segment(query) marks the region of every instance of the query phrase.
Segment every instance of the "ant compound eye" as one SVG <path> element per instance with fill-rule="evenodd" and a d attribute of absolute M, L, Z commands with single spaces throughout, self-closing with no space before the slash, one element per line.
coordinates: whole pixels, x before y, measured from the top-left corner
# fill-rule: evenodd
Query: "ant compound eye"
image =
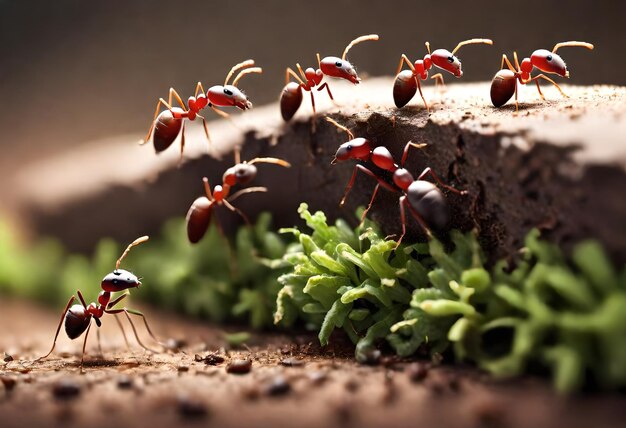
<path fill-rule="evenodd" d="M 337 61 L 336 63 L 335 61 L 335 66 L 339 68 L 343 67 L 342 66 L 342 62 L 341 61 Z"/>
<path fill-rule="evenodd" d="M 552 55 L 548 55 L 546 58 L 547 61 L 551 61 L 553 59 Z"/>
<path fill-rule="evenodd" d="M 234 93 L 230 90 L 226 88 L 224 88 L 224 93 L 229 96 L 232 96 L 233 94 Z"/>
<path fill-rule="evenodd" d="M 347 151 L 351 151 L 353 147 L 351 146 L 353 145 L 349 145 L 346 147 Z"/>
<path fill-rule="evenodd" d="M 450 57 L 447 57 L 448 62 L 453 63 L 454 61 L 454 57 L 452 56 L 448 56 Z"/>
<path fill-rule="evenodd" d="M 113 279 L 112 282 L 112 283 L 116 285 L 116 283 L 117 285 L 119 281 L 117 279 Z"/>

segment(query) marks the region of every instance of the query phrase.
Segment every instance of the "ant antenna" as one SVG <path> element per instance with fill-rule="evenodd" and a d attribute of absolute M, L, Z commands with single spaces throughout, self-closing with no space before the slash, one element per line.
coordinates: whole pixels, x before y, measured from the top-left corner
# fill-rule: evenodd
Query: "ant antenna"
<path fill-rule="evenodd" d="M 453 55 L 463 46 L 469 44 L 484 44 L 493 45 L 493 41 L 490 39 L 474 38 L 476 39 L 471 39 L 460 42 L 455 48 L 452 52 L 452 56 Z"/>
<path fill-rule="evenodd" d="M 374 41 L 379 40 L 379 36 L 376 34 L 369 34 L 371 35 L 367 35 L 361 36 L 355 39 L 348 44 L 345 49 L 342 56 L 342 60 L 345 60 L 348 52 L 353 46 L 362 42 L 371 40 Z"/>
<path fill-rule="evenodd" d="M 427 41 L 426 40 L 425 45 L 426 47 L 429 55 L 431 55 L 430 43 Z"/>
<path fill-rule="evenodd" d="M 235 164 L 240 164 L 241 162 L 241 147 L 238 145 L 236 145 L 234 149 L 234 156 Z"/>
<path fill-rule="evenodd" d="M 247 60 L 233 66 L 227 75 L 223 86 L 227 85 L 227 84 L 229 80 L 236 71 L 242 68 L 249 67 L 255 64 L 255 62 L 252 58 Z"/>
<path fill-rule="evenodd" d="M 284 160 L 276 158 L 270 157 L 264 157 L 262 158 L 255 158 L 250 161 L 246 161 L 245 164 L 264 163 L 275 164 L 286 168 L 291 167 L 290 163 Z"/>
<path fill-rule="evenodd" d="M 341 130 L 345 131 L 348 135 L 349 139 L 352 140 L 355 138 L 352 132 L 346 127 L 340 124 L 331 118 L 329 117 L 325 117 L 326 121 L 327 121 L 335 126 Z"/>
<path fill-rule="evenodd" d="M 206 194 L 208 199 L 212 202 L 214 199 L 211 191 L 210 184 L 207 177 L 203 177 L 203 183 L 205 191 Z"/>
<path fill-rule="evenodd" d="M 261 74 L 262 72 L 262 68 L 260 67 L 253 67 L 240 71 L 239 73 L 233 81 L 232 84 L 233 86 L 237 86 L 237 82 L 244 76 L 247 74 L 253 73 L 257 73 Z"/>
<path fill-rule="evenodd" d="M 116 268 L 114 269 L 118 270 L 120 266 L 122 260 L 126 257 L 129 252 L 133 247 L 145 242 L 149 239 L 149 236 L 143 236 L 136 239 L 130 244 L 128 246 L 116 263 Z"/>
<path fill-rule="evenodd" d="M 557 43 L 554 47 L 552 51 L 555 54 L 557 50 L 562 47 L 584 47 L 588 49 L 593 50 L 594 49 L 594 45 L 590 43 L 585 42 L 573 41 L 569 41 L 567 42 L 563 42 Z"/>

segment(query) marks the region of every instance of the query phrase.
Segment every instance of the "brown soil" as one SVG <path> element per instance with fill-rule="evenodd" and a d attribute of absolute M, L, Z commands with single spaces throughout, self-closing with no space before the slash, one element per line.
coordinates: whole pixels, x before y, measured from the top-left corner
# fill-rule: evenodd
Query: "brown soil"
<path fill-rule="evenodd" d="M 111 319 L 104 319 L 102 338 L 103 355 L 99 355 L 95 337 L 90 338 L 83 374 L 79 369 L 80 343 L 60 338 L 56 352 L 46 360 L 34 364 L 28 360 L 47 352 L 59 314 L 21 301 L 2 301 L 0 305 L 0 348 L 15 359 L 0 366 L 0 375 L 5 391 L 0 391 L 0 418 L 4 428 L 64 424 L 95 427 L 128 426 L 146 427 L 177 426 L 184 422 L 206 423 L 219 427 L 250 426 L 282 427 L 358 426 L 517 427 L 547 427 L 624 426 L 623 409 L 625 397 L 617 395 L 588 395 L 566 398 L 556 396 L 544 380 L 532 379 L 497 382 L 472 369 L 421 362 L 384 359 L 385 364 L 373 367 L 355 364 L 349 346 L 336 336 L 330 346 L 321 350 L 313 335 L 254 334 L 247 347 L 227 350 L 219 328 L 165 314 L 148 307 L 146 312 L 160 337 L 184 337 L 186 342 L 180 350 L 154 354 L 143 351 L 131 340 L 131 350 L 126 350 L 121 334 Z M 249 373 L 236 374 L 227 368 L 234 360 L 252 360 Z"/>

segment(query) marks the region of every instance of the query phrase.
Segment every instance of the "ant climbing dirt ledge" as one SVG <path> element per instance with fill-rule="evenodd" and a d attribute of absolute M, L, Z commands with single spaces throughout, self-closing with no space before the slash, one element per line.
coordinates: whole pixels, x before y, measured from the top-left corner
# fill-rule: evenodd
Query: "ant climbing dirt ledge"
<path fill-rule="evenodd" d="M 221 119 L 210 124 L 215 158 L 207 155 L 204 144 L 191 144 L 184 163 L 180 166 L 177 153 L 164 153 L 155 158 L 154 151 L 133 145 L 137 138 L 128 136 L 107 142 L 106 152 L 101 148 L 90 148 L 26 167 L 3 197 L 34 233 L 59 236 L 71 250 L 89 251 L 101 236 L 111 236 L 121 241 L 132 239 L 137 230 L 153 234 L 168 217 L 183 216 L 197 195 L 203 177 L 216 184 L 231 164 L 233 148 L 242 144 L 242 158 L 271 157 L 287 160 L 292 168 L 267 168 L 255 181 L 255 186 L 267 187 L 267 194 L 242 199 L 239 208 L 253 220 L 260 211 L 273 211 L 276 227 L 297 225 L 296 207 L 305 200 L 313 210 L 323 209 L 331 218 L 352 218 L 355 207 L 369 203 L 377 180 L 359 175 L 343 208 L 339 203 L 355 166 L 351 163 L 330 165 L 339 146 L 348 141 L 347 135 L 323 119 L 326 115 L 350 129 L 355 136 L 367 138 L 374 147 L 385 146 L 395 159 L 400 159 L 407 142 L 426 145 L 407 158 L 406 169 L 416 176 L 429 167 L 448 185 L 468 192 L 462 195 L 443 190 L 450 207 L 450 227 L 465 230 L 478 227 L 483 245 L 492 260 L 512 255 L 522 244 L 524 235 L 535 226 L 544 231 L 544 236 L 567 249 L 571 243 L 594 237 L 603 243 L 616 263 L 626 262 L 626 199 L 614 196 L 626 187 L 626 148 L 622 142 L 626 131 L 626 87 L 561 85 L 570 98 L 564 99 L 554 88 L 544 87 L 545 101 L 538 98 L 535 90 L 519 92 L 519 113 L 512 104 L 496 109 L 490 104 L 488 83 L 456 83 L 443 92 L 431 86 L 423 88 L 430 106 L 430 114 L 418 98 L 398 110 L 393 101 L 393 78 L 369 78 L 357 87 L 339 82 L 332 89 L 338 104 L 320 98 L 315 133 L 310 127 L 311 107 L 304 104 L 288 125 L 283 122 L 278 105 L 260 106 L 228 122 Z M 383 226 L 385 234 L 399 236 L 402 231 L 397 195 L 381 188 L 367 216 Z M 421 228 L 410 219 L 404 243 L 424 237 Z M 203 128 L 189 125 L 186 140 L 205 140 Z M 226 215 L 221 220 L 227 232 L 242 220 Z M 46 186 L 41 185 L 41 176 L 46 177 Z M 119 168 L 121 159 L 127 167 Z"/>

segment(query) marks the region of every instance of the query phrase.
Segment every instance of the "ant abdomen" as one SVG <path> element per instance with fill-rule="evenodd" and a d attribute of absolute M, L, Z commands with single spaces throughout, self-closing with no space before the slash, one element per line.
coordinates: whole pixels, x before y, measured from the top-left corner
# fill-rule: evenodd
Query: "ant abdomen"
<path fill-rule="evenodd" d="M 300 106 L 302 102 L 303 96 L 302 91 L 299 84 L 295 82 L 289 82 L 284 88 L 281 94 L 280 101 L 280 107 L 282 116 L 285 121 L 289 121 L 293 117 Z"/>
<path fill-rule="evenodd" d="M 186 219 L 188 239 L 192 243 L 197 243 L 202 239 L 206 232 L 210 223 L 212 208 L 212 203 L 208 198 L 203 196 L 196 199 L 191 206 L 187 214 Z"/>
<path fill-rule="evenodd" d="M 424 180 L 416 180 L 407 188 L 407 198 L 412 209 L 425 221 L 427 225 L 437 230 L 442 230 L 447 226 L 450 218 L 449 207 L 444 195 L 434 184 Z"/>
<path fill-rule="evenodd" d="M 181 129 L 183 120 L 174 117 L 172 112 L 168 109 L 160 113 L 157 118 L 155 123 L 153 140 L 154 148 L 157 153 L 164 151 L 175 141 Z"/>
<path fill-rule="evenodd" d="M 64 322 L 65 331 L 68 337 L 73 340 L 81 336 L 88 327 L 90 323 L 92 316 L 87 312 L 85 307 L 79 304 L 75 304 L 68 309 L 65 316 L 65 324 Z"/>
<path fill-rule="evenodd" d="M 400 108 L 406 105 L 413 97 L 416 93 L 417 89 L 417 82 L 411 70 L 404 70 L 397 75 L 393 87 L 393 96 L 396 107 Z"/>
<path fill-rule="evenodd" d="M 510 70 L 506 69 L 502 69 L 497 72 L 492 81 L 491 86 L 490 93 L 492 104 L 496 107 L 500 107 L 503 105 L 514 95 L 517 81 L 515 74 Z"/>

